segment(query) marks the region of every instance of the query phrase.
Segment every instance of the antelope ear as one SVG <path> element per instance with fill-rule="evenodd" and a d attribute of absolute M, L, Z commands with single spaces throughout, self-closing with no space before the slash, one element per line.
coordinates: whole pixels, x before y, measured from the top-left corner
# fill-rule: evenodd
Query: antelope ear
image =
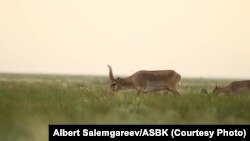
<path fill-rule="evenodd" d="M 217 84 L 215 87 L 215 88 L 219 88 Z"/>
<path fill-rule="evenodd" d="M 220 86 L 218 85 L 216 85 L 216 88 L 220 88 Z"/>
<path fill-rule="evenodd" d="M 117 77 L 117 80 L 120 80 L 120 77 Z"/>

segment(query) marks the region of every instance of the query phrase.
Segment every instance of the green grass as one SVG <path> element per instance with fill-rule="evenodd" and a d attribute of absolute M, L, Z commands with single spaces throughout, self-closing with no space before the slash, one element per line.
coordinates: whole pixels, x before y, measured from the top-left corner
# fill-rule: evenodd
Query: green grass
<path fill-rule="evenodd" d="M 244 95 L 228 96 L 224 95 L 214 96 L 210 96 L 200 93 L 202 88 L 206 88 L 210 94 L 215 84 L 225 84 L 231 81 L 229 80 L 201 79 L 184 78 L 177 90 L 181 93 L 181 97 L 176 97 L 171 93 L 165 94 L 161 93 L 153 93 L 136 96 L 135 91 L 122 91 L 115 95 L 109 94 L 107 89 L 109 82 L 106 77 L 81 76 L 45 75 L 34 75 L 0 74 L 0 138 L 4 141 L 25 141 L 29 140 L 36 141 L 41 141 L 48 140 L 48 125 L 51 124 L 225 124 L 250 124 L 250 95 Z"/>

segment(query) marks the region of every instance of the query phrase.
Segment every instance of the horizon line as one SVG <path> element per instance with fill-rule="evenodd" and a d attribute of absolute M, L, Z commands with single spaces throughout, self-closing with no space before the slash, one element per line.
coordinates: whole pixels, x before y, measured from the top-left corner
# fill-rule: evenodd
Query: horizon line
<path fill-rule="evenodd" d="M 15 75 L 13 74 L 20 75 L 57 75 L 74 76 L 98 76 L 102 77 L 107 76 L 108 78 L 108 74 L 106 75 L 107 74 L 95 73 L 71 73 L 55 72 L 30 72 L 14 71 L 0 71 L 0 75 L 3 74 L 11 74 Z M 196 79 L 246 79 L 246 77 L 230 77 L 220 76 L 222 77 L 216 76 L 202 76 L 186 75 L 182 75 L 182 77 L 187 79 L 191 78 Z M 126 77 L 130 75 L 122 74 L 120 74 L 116 76 L 122 77 Z"/>

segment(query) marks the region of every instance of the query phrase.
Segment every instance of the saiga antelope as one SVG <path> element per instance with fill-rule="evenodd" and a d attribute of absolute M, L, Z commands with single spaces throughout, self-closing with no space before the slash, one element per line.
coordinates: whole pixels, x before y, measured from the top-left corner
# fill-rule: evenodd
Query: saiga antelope
<path fill-rule="evenodd" d="M 136 93 L 139 94 L 142 92 L 151 92 L 155 91 L 166 90 L 170 91 L 177 96 L 181 95 L 180 94 L 176 89 L 177 84 L 181 79 L 181 75 L 176 72 L 173 70 L 160 70 L 150 71 L 144 70 L 138 71 L 128 77 L 124 78 L 114 78 L 112 69 L 110 65 L 107 65 L 109 69 L 109 77 L 111 82 L 110 86 L 110 90 L 113 92 L 120 91 L 118 90 L 134 89 L 138 92 Z"/>
<path fill-rule="evenodd" d="M 225 93 L 226 94 L 232 94 L 236 92 L 249 92 L 250 94 L 250 80 L 245 80 L 241 81 L 234 81 L 223 87 L 217 86 L 217 84 L 213 90 L 213 94 Z"/>

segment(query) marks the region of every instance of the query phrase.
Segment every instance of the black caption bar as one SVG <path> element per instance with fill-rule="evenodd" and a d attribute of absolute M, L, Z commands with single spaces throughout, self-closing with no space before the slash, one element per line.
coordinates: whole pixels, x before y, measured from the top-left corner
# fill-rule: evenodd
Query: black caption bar
<path fill-rule="evenodd" d="M 95 139 L 93 138 L 102 139 L 116 139 L 143 138 L 147 137 L 152 138 L 157 138 L 155 139 L 162 138 L 171 140 L 182 139 L 189 139 L 193 138 L 213 140 L 214 139 L 226 139 L 249 140 L 250 130 L 250 125 L 49 125 L 49 141 L 57 141 L 61 140 L 72 141 L 78 141 L 86 139 Z"/>

